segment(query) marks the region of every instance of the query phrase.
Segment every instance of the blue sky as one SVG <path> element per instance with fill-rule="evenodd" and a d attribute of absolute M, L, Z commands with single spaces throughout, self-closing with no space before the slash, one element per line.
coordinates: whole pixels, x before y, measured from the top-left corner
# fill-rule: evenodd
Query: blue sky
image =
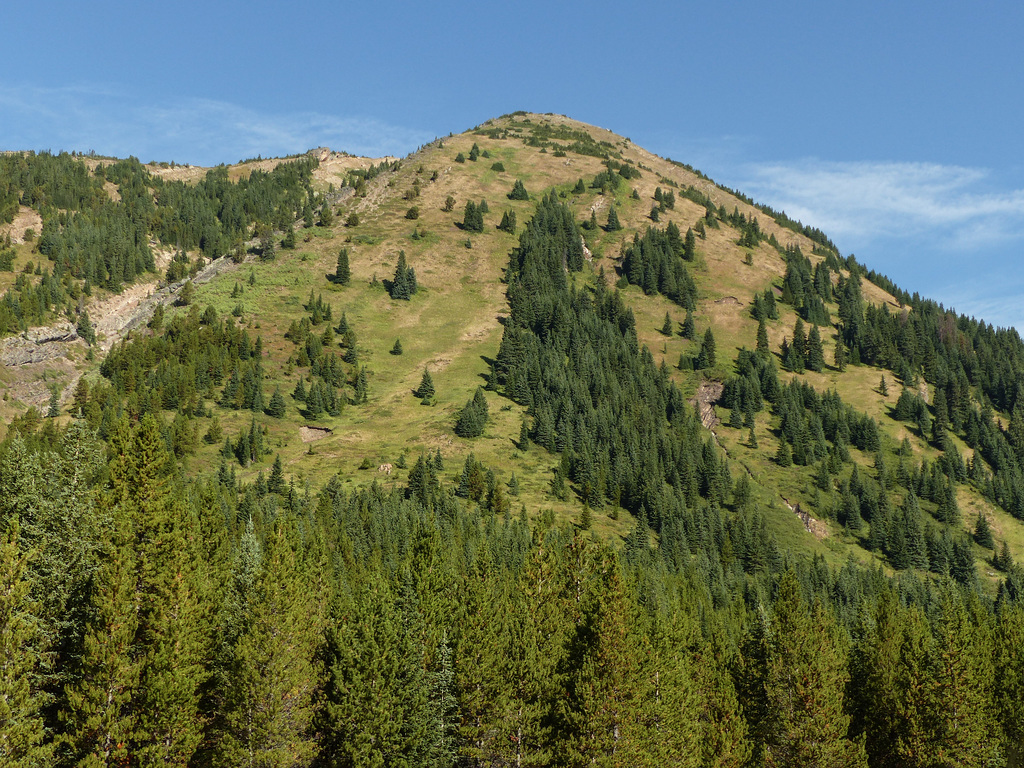
<path fill-rule="evenodd" d="M 616 131 L 656 153 L 689 163 L 720 181 L 826 231 L 841 248 L 904 286 L 994 323 L 1024 328 L 1024 145 L 1020 133 L 1024 109 L 1024 62 L 1017 39 L 1024 29 L 1024 6 L 1011 2 L 709 3 L 662 2 L 633 7 L 621 2 L 379 2 L 371 5 L 318 2 L 48 2 L 22 4 L 4 43 L 7 65 L 0 79 L 0 149 L 65 149 L 205 165 L 299 152 L 322 144 L 361 155 L 405 154 L 438 135 L 462 131 L 494 116 L 520 109 L 563 114 Z"/>

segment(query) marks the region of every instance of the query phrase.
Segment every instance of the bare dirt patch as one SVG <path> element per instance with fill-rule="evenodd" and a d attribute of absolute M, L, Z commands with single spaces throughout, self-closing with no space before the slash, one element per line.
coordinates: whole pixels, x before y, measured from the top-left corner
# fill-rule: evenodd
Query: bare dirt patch
<path fill-rule="evenodd" d="M 317 427 L 301 426 L 299 430 L 301 441 L 304 443 L 314 442 L 330 436 L 334 433 L 331 429 L 324 427 Z"/>
<path fill-rule="evenodd" d="M 4 236 L 9 232 L 11 236 L 11 240 L 13 244 L 19 244 L 24 242 L 25 233 L 27 229 L 33 229 L 37 237 L 42 232 L 42 219 L 38 212 L 21 205 L 11 224 L 8 225 L 0 230 L 0 236 Z"/>

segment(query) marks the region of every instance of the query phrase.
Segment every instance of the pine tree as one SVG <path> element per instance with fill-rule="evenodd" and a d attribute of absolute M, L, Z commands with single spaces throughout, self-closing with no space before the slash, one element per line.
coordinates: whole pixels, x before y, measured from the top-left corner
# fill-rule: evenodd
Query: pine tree
<path fill-rule="evenodd" d="M 663 335 L 671 337 L 673 334 L 674 325 L 670 315 L 667 311 L 665 317 L 665 319 L 661 331 Z"/>
<path fill-rule="evenodd" d="M 284 492 L 286 488 L 282 462 L 279 454 L 277 454 L 275 459 L 267 485 L 270 492 L 279 494 Z"/>
<path fill-rule="evenodd" d="M 46 743 L 43 711 L 45 696 L 38 686 L 42 671 L 40 667 L 46 657 L 48 649 L 30 594 L 31 585 L 28 575 L 28 556 L 18 551 L 19 521 L 15 517 L 0 537 L 0 657 L 3 661 L 0 665 L 0 766 L 40 766 L 50 764 L 51 745 Z"/>
<path fill-rule="evenodd" d="M 622 229 L 622 226 L 620 222 L 614 205 L 610 206 L 606 227 L 606 231 L 611 232 L 617 231 Z"/>
<path fill-rule="evenodd" d="M 302 551 L 296 530 L 286 522 L 277 523 L 261 553 L 249 524 L 230 597 L 228 645 L 224 652 L 221 688 L 223 729 L 218 746 L 218 761 L 225 765 L 285 765 L 308 764 L 317 750 L 314 729 L 319 694 L 324 684 L 322 662 L 324 618 L 319 595 L 318 564 Z"/>
<path fill-rule="evenodd" d="M 430 401 L 433 397 L 435 393 L 434 385 L 429 370 L 425 368 L 419 385 L 412 393 L 417 397 L 422 399 L 425 403 Z"/>
<path fill-rule="evenodd" d="M 403 351 L 402 345 L 400 339 L 396 339 L 395 343 L 391 349 L 390 354 L 395 355 L 402 355 Z"/>
<path fill-rule="evenodd" d="M 340 285 L 347 285 L 350 283 L 351 275 L 349 260 L 349 251 L 347 247 L 340 249 L 338 256 L 336 270 L 334 278 L 334 282 Z"/>
<path fill-rule="evenodd" d="M 760 318 L 758 322 L 755 351 L 767 359 L 770 355 L 770 347 L 764 318 Z"/>
<path fill-rule="evenodd" d="M 699 353 L 696 360 L 695 367 L 700 370 L 710 369 L 715 365 L 716 359 L 716 345 L 712 329 L 709 327 L 705 332 Z"/>
<path fill-rule="evenodd" d="M 276 387 L 266 410 L 267 415 L 276 418 L 283 418 L 286 412 L 286 404 L 283 396 L 280 391 L 280 387 Z"/>
<path fill-rule="evenodd" d="M 868 766 L 863 743 L 847 739 L 850 717 L 845 713 L 843 692 L 849 679 L 844 641 L 830 612 L 818 602 L 809 612 L 800 595 L 800 586 L 795 573 L 791 570 L 783 574 L 775 604 L 764 682 L 767 706 L 765 729 L 764 761 L 766 766 L 784 766 L 788 768 L 803 766 Z"/>
<path fill-rule="evenodd" d="M 995 544 L 991 529 L 987 519 L 983 513 L 979 511 L 973 535 L 975 540 L 978 545 L 988 549 L 994 549 Z"/>
<path fill-rule="evenodd" d="M 528 200 L 529 196 L 521 180 L 517 179 L 514 183 L 512 190 L 508 195 L 509 200 Z"/>

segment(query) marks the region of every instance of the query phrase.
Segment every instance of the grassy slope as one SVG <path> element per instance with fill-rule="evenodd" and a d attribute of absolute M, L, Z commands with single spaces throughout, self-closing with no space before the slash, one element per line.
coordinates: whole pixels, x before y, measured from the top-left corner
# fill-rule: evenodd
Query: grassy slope
<path fill-rule="evenodd" d="M 298 429 L 304 422 L 291 399 L 285 420 L 268 419 L 271 446 L 298 484 L 318 484 L 338 472 L 350 486 L 372 483 L 403 484 L 407 469 L 379 476 L 375 466 L 407 454 L 410 468 L 419 452 L 439 449 L 446 460 L 445 476 L 455 478 L 470 451 L 506 481 L 514 470 L 522 488 L 519 500 L 532 513 L 547 507 L 566 517 L 580 514 L 575 503 L 556 501 L 545 492 L 556 458 L 535 447 L 524 453 L 515 448 L 523 409 L 489 392 L 492 419 L 484 436 L 470 441 L 453 436 L 454 416 L 482 381 L 501 339 L 500 317 L 507 312 L 501 274 L 517 238 L 494 229 L 505 209 L 515 210 L 521 228 L 531 215 L 538 197 L 554 186 L 582 223 L 594 212 L 603 225 L 612 200 L 589 188 L 581 195 L 570 191 L 578 178 L 588 184 L 603 167 L 599 159 L 570 152 L 562 158 L 528 145 L 520 137 L 494 139 L 469 132 L 429 145 L 403 161 L 399 170 L 373 179 L 364 198 L 346 200 L 332 230 L 298 231 L 300 243 L 295 252 L 281 251 L 275 263 L 246 265 L 199 288 L 196 303 L 226 313 L 240 301 L 245 309 L 241 322 L 264 338 L 267 398 L 278 385 L 287 396 L 300 374 L 287 365 L 295 346 L 282 336 L 313 289 L 333 305 L 336 319 L 345 310 L 370 376 L 370 402 L 317 422 L 334 430 L 328 438 L 309 444 L 301 442 Z M 642 178 L 623 183 L 613 199 L 624 230 L 584 233 L 594 258 L 579 279 L 593 281 L 602 267 L 610 283 L 622 245 L 651 223 L 648 217 L 656 187 L 697 186 L 719 204 L 757 217 L 763 231 L 783 244 L 796 243 L 809 255 L 812 244 L 699 176 L 634 146 L 625 138 L 557 116 L 530 115 L 491 121 L 482 127 L 508 127 L 524 136 L 540 123 L 586 131 L 597 141 L 606 141 L 642 170 Z M 709 325 L 715 330 L 719 361 L 712 376 L 728 377 L 737 349 L 753 346 L 757 326 L 747 308 L 754 292 L 780 283 L 785 264 L 777 251 L 763 243 L 752 252 L 752 265 L 743 263 L 748 251 L 735 244 L 740 234 L 725 224 L 698 242 L 698 260 L 691 270 L 701 292 L 696 321 L 698 339 Z M 768 414 L 761 413 L 756 428 L 760 449 L 746 447 L 746 430 L 715 428 L 722 446 L 731 454 L 734 479 L 745 466 L 758 485 L 754 492 L 782 546 L 816 551 L 837 562 L 852 554 L 865 561 L 874 558 L 832 523 L 824 541 L 809 534 L 781 498 L 808 508 L 813 497 L 810 467 L 780 468 L 770 460 L 777 443 Z M 936 455 L 932 448 L 887 415 L 899 391 L 892 375 L 887 399 L 876 392 L 882 370 L 864 366 L 804 375 L 817 389 L 835 388 L 846 402 L 874 416 L 895 445 L 908 434 L 917 458 Z M 638 334 L 659 363 L 663 358 L 688 397 L 696 391 L 698 378 L 675 368 L 681 352 L 692 352 L 695 342 L 660 334 L 666 312 L 680 323 L 686 313 L 660 296 L 647 297 L 633 286 L 623 292 L 636 315 Z M 984 510 L 999 540 L 1008 540 L 1016 558 L 1024 557 L 1024 527 L 964 487 L 959 492 L 966 527 Z M 409 303 L 392 301 L 376 281 L 391 277 L 400 249 L 416 272 L 421 291 Z M 659 227 L 673 220 L 684 232 L 705 213 L 702 207 L 678 196 L 675 209 L 662 214 Z M 367 159 L 346 158 L 323 164 L 316 178 L 320 189 L 339 184 L 346 168 L 367 166 Z M 484 232 L 470 235 L 459 228 L 466 201 L 488 201 Z M 596 513 L 595 528 L 604 535 L 622 535 L 633 525 L 628 513 Z M 328 282 L 341 247 L 349 247 L 353 281 L 347 287 Z M 424 407 L 412 394 L 425 367 L 431 371 L 437 391 L 436 404 Z M 795 314 L 780 303 L 780 319 L 768 325 L 774 349 L 792 330 Z M 189 464 L 193 470 L 208 471 L 219 463 L 218 448 L 201 444 Z M 226 436 L 248 426 L 252 414 L 217 411 Z M 522 179 L 533 199 L 516 203 L 505 198 L 515 179 Z M 898 307 L 891 296 L 865 281 L 865 299 Z M 492 156 L 456 164 L 457 153 L 468 156 L 473 142 Z M 269 469 L 269 461 L 239 473 L 245 480 Z M 358 227 L 346 228 L 342 222 L 354 210 L 362 219 Z M 402 199 L 418 178 L 422 194 L 414 200 Z M 833 329 L 823 329 L 827 358 L 831 360 Z M 246 289 L 240 300 L 229 297 L 236 280 Z M 388 354 L 397 337 L 403 342 L 402 356 Z M 412 204 L 420 209 L 416 222 L 404 217 Z M 457 201 L 451 213 L 442 210 L 449 194 Z M 862 465 L 870 468 L 873 458 L 852 452 Z M 357 469 L 366 457 L 374 469 Z M 410 239 L 415 226 L 423 238 Z M 498 160 L 505 171 L 490 168 Z M 641 200 L 630 199 L 635 187 Z"/>

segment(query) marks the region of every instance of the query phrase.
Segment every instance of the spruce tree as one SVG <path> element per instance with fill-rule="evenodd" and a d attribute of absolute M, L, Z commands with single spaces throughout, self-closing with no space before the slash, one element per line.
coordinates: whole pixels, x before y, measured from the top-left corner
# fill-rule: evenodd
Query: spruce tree
<path fill-rule="evenodd" d="M 695 337 L 695 323 L 693 317 L 692 311 L 688 310 L 686 316 L 682 324 L 680 334 L 684 339 L 693 340 Z"/>
<path fill-rule="evenodd" d="M 0 666 L 0 764 L 7 766 L 40 766 L 50 764 L 52 746 L 46 742 L 43 712 L 46 696 L 39 686 L 42 670 L 40 666 L 49 652 L 37 614 L 37 607 L 31 602 L 27 555 L 18 551 L 19 528 L 18 519 L 14 518 L 0 536 L 0 658 L 3 662 Z"/>
<path fill-rule="evenodd" d="M 483 222 L 483 214 L 479 209 L 476 203 L 469 201 L 465 205 L 464 216 L 462 226 L 465 231 L 472 232 L 482 232 L 484 227 Z"/>
<path fill-rule="evenodd" d="M 267 483 L 268 489 L 271 493 L 283 493 L 286 488 L 282 462 L 279 454 L 277 454 Z"/>
<path fill-rule="evenodd" d="M 760 355 L 766 358 L 770 356 L 770 350 L 765 321 L 762 317 L 758 322 L 755 351 Z"/>
<path fill-rule="evenodd" d="M 712 330 L 709 326 L 704 335 L 699 353 L 696 360 L 695 367 L 700 370 L 710 369 L 715 365 L 716 359 L 716 344 Z"/>
<path fill-rule="evenodd" d="M 987 519 L 983 513 L 979 511 L 973 535 L 975 540 L 978 545 L 988 549 L 994 549 L 995 546 L 992 532 Z"/>
<path fill-rule="evenodd" d="M 314 721 L 324 680 L 322 665 L 324 618 L 315 552 L 304 551 L 294 526 L 282 520 L 273 527 L 256 563 L 244 562 L 236 566 L 236 590 L 232 596 L 236 613 L 231 648 L 226 652 L 223 697 L 224 730 L 219 745 L 219 758 L 228 765 L 265 765 L 308 764 L 316 752 Z M 254 548 L 252 543 L 243 544 L 243 555 Z"/>
<path fill-rule="evenodd" d="M 670 315 L 667 311 L 666 313 L 665 318 L 661 331 L 663 335 L 668 336 L 673 336 L 673 331 L 674 325 Z"/>
<path fill-rule="evenodd" d="M 334 278 L 334 282 L 340 285 L 348 285 L 351 278 L 351 273 L 349 261 L 349 249 L 346 247 L 340 249 L 337 260 L 337 264 Z"/>
<path fill-rule="evenodd" d="M 283 418 L 286 412 L 286 404 L 283 396 L 280 391 L 280 387 L 276 387 L 267 407 L 266 411 L 267 415 L 276 418 Z"/>
<path fill-rule="evenodd" d="M 514 183 L 512 190 L 508 195 L 509 200 L 528 200 L 529 196 L 521 180 L 517 179 Z"/>
<path fill-rule="evenodd" d="M 419 386 L 412 393 L 417 397 L 426 402 L 430 401 L 433 397 L 435 393 L 434 385 L 428 369 L 425 368 Z"/>
<path fill-rule="evenodd" d="M 622 226 L 620 222 L 614 205 L 612 205 L 609 210 L 606 226 L 606 231 L 611 232 L 617 231 L 622 229 Z"/>
<path fill-rule="evenodd" d="M 807 340 L 807 346 L 806 365 L 809 370 L 817 372 L 821 372 L 824 368 L 825 362 L 823 345 L 817 325 L 812 325 Z"/>
<path fill-rule="evenodd" d="M 866 768 L 867 760 L 863 741 L 853 741 L 848 738 L 850 718 L 844 707 L 844 690 L 849 679 L 845 641 L 829 610 L 819 602 L 809 611 L 800 594 L 800 585 L 795 573 L 791 570 L 783 574 L 775 604 L 764 680 L 767 708 L 763 729 L 764 739 L 764 761 L 766 766 L 827 766 Z"/>

